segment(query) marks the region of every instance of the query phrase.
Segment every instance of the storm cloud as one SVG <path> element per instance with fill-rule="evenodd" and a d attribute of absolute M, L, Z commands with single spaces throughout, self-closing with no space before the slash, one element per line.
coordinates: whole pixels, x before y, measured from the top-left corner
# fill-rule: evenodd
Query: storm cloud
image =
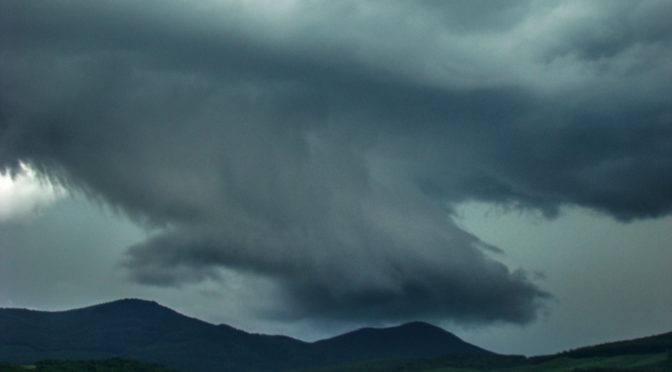
<path fill-rule="evenodd" d="M 496 260 L 500 252 L 457 226 L 453 209 L 462 201 L 481 200 L 556 216 L 561 206 L 574 205 L 593 209 L 624 221 L 667 215 L 672 209 L 672 29 L 664 14 L 672 12 L 671 1 L 556 2 L 404 2 L 344 1 L 326 4 L 307 1 L 214 2 L 150 1 L 44 2 L 4 1 L 1 6 L 0 168 L 18 169 L 23 161 L 71 190 L 82 192 L 155 229 L 151 238 L 129 248 L 123 265 L 135 280 L 152 285 L 177 286 L 219 277 L 221 267 L 276 282 L 279 301 L 270 316 L 294 318 L 331 318 L 388 321 L 423 317 L 477 323 L 502 321 L 524 323 L 534 319 L 546 294 L 520 269 L 511 269 Z"/>

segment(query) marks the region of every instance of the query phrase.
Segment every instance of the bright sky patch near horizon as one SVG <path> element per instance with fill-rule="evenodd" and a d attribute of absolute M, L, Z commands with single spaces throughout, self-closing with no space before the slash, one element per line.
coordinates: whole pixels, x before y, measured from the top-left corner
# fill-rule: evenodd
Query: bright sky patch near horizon
<path fill-rule="evenodd" d="M 24 164 L 20 164 L 18 171 L 15 175 L 10 174 L 9 170 L 0 173 L 0 223 L 7 223 L 7 222 L 35 217 L 41 212 L 39 211 L 67 195 L 66 189 L 52 184 L 48 180 L 38 178 L 36 172 L 28 166 Z"/>

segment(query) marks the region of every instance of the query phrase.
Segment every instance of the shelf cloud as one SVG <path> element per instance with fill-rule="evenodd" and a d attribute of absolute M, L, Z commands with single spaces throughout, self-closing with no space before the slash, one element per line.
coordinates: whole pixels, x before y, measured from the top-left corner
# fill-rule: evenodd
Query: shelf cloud
<path fill-rule="evenodd" d="M 278 285 L 278 303 L 270 317 L 396 320 L 422 317 L 476 323 L 532 321 L 549 295 L 521 269 L 511 269 L 498 261 L 499 248 L 487 245 L 455 223 L 454 208 L 461 202 L 474 200 L 539 211 L 552 219 L 566 205 L 586 207 L 624 221 L 668 215 L 672 209 L 672 82 L 670 12 L 670 1 L 558 2 L 513 1 L 500 4 L 474 1 L 462 6 L 452 2 L 348 1 L 320 4 L 310 1 L 236 2 L 129 1 L 51 2 L 4 1 L 0 8 L 0 72 L 0 168 L 18 169 L 22 161 L 68 189 L 80 191 L 155 229 L 155 234 L 128 249 L 123 265 L 135 281 L 151 285 L 178 286 L 218 277 L 219 267 L 269 279 Z"/>

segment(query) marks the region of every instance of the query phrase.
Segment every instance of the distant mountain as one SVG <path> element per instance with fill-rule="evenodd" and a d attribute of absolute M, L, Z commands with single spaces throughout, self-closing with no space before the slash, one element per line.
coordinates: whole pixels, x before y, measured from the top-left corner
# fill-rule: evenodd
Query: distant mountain
<path fill-rule="evenodd" d="M 386 357 L 410 356 L 415 357 L 433 357 L 448 354 L 491 354 L 491 352 L 463 341 L 454 335 L 440 328 L 424 322 L 413 322 L 390 328 L 364 328 L 328 339 L 315 342 L 314 345 L 325 354 L 338 355 L 343 360 L 362 360 Z"/>
<path fill-rule="evenodd" d="M 439 328 L 426 323 L 415 322 L 396 327 L 378 329 L 366 328 L 325 340 L 309 343 L 287 337 L 251 334 L 226 325 L 215 325 L 185 316 L 151 301 L 128 299 L 69 311 L 49 312 L 20 309 L 0 309 L 0 361 L 25 364 L 47 359 L 93 359 L 121 357 L 162 364 L 172 368 L 195 371 L 273 371 L 304 367 L 310 367 L 369 359 L 393 357 L 432 357 L 449 354 L 490 354 L 490 352 L 467 343 Z"/>
<path fill-rule="evenodd" d="M 159 363 L 178 369 L 205 370 L 247 370 L 249 366 L 260 370 L 291 366 L 293 351 L 304 348 L 304 342 L 285 337 L 257 336 L 226 326 L 217 326 L 192 318 L 187 317 L 154 302 L 139 300 L 122 300 L 80 309 L 58 312 L 48 312 L 14 309 L 0 309 L 0 361 L 27 363 L 45 359 L 82 359 L 105 358 L 118 356 Z M 286 350 L 292 351 L 287 356 L 283 355 Z"/>

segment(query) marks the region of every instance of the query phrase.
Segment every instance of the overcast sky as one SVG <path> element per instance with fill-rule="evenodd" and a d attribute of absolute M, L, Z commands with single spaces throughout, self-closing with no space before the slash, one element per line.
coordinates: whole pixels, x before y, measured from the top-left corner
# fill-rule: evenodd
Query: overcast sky
<path fill-rule="evenodd" d="M 431 321 L 474 343 L 498 352 L 536 354 L 610 340 L 672 330 L 672 216 L 672 1 L 337 1 L 116 1 L 10 0 L 0 2 L 0 279 L 0 306 L 64 309 L 125 297 L 151 298 L 187 314 L 257 332 L 282 333 L 310 340 L 364 325 L 388 325 L 413 320 Z"/>

